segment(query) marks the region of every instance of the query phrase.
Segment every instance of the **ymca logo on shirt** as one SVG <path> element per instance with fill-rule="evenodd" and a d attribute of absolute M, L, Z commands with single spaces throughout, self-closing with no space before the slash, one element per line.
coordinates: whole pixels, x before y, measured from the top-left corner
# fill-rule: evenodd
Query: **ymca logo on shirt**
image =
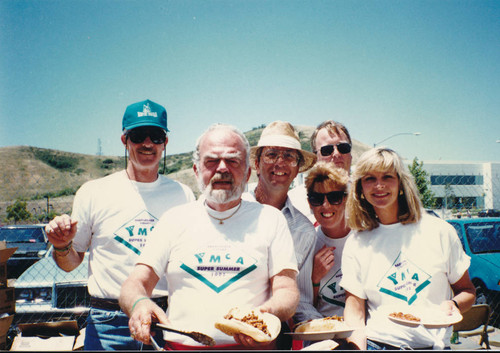
<path fill-rule="evenodd" d="M 238 249 L 229 245 L 221 245 L 219 246 L 206 246 L 200 249 L 190 256 L 182 263 L 181 268 L 206 285 L 214 291 L 219 293 L 231 285 L 257 268 L 256 264 L 257 260 Z"/>
<path fill-rule="evenodd" d="M 430 284 L 430 280 L 431 276 L 425 272 L 415 264 L 405 258 L 403 253 L 400 253 L 396 260 L 378 284 L 380 288 L 379 291 L 387 294 L 411 304 L 417 299 L 418 293 L 422 291 L 426 286 Z"/>
<path fill-rule="evenodd" d="M 144 210 L 123 225 L 114 232 L 114 239 L 128 248 L 138 255 L 141 253 L 140 249 L 145 245 L 148 234 L 150 234 L 158 220 L 158 219 L 145 210 Z"/>
<path fill-rule="evenodd" d="M 325 285 L 320 289 L 319 294 L 321 299 L 330 304 L 345 308 L 345 292 L 343 288 L 339 286 L 339 283 L 342 278 L 342 273 L 340 269 L 325 283 Z"/>

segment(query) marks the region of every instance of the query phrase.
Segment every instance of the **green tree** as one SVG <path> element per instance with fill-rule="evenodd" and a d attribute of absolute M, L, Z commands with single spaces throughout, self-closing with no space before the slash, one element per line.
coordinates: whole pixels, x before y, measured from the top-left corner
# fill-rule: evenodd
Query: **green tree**
<path fill-rule="evenodd" d="M 27 203 L 28 202 L 17 199 L 14 203 L 14 204 L 7 206 L 6 210 L 7 212 L 7 217 L 8 219 L 12 219 L 16 222 L 18 221 L 30 219 L 32 217 L 31 213 L 27 210 Z"/>
<path fill-rule="evenodd" d="M 447 209 L 451 209 L 456 207 L 457 201 L 458 199 L 455 194 L 452 188 L 450 183 L 447 183 L 445 186 L 445 198 L 444 202 L 446 210 Z"/>
<path fill-rule="evenodd" d="M 409 168 L 410 171 L 413 176 L 420 194 L 422 202 L 425 208 L 434 208 L 436 200 L 434 195 L 430 188 L 431 184 L 430 185 L 429 175 L 423 168 L 423 162 L 419 163 L 417 158 L 415 157 L 412 164 Z"/>

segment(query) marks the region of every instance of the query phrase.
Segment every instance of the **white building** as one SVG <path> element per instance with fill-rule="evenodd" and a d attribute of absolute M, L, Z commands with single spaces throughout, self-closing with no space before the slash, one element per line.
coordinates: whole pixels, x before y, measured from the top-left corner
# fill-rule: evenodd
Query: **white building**
<path fill-rule="evenodd" d="M 436 199 L 436 208 L 442 209 L 463 208 L 470 209 L 474 207 L 478 209 L 500 209 L 500 162 L 478 162 L 436 161 L 423 161 L 423 169 L 429 174 L 431 185 L 431 189 Z M 296 178 L 292 187 L 299 185 L 304 183 L 305 174 L 301 173 Z M 405 160 L 408 166 L 412 166 L 413 160 Z M 351 170 L 355 170 L 355 165 L 353 165 Z"/>
<path fill-rule="evenodd" d="M 423 169 L 430 175 L 431 189 L 437 199 L 437 204 L 438 208 L 442 208 L 463 207 L 468 208 L 475 207 L 479 209 L 500 209 L 500 163 L 496 162 L 469 162 L 423 161 Z M 407 162 L 411 165 L 410 161 Z"/>

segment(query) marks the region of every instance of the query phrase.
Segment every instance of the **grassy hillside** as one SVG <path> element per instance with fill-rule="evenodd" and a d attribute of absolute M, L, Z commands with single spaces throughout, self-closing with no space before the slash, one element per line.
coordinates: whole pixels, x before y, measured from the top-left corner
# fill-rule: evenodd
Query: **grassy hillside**
<path fill-rule="evenodd" d="M 0 221 L 4 221 L 7 207 L 17 200 L 23 200 L 27 202 L 27 210 L 34 215 L 33 219 L 49 212 L 62 213 L 71 211 L 72 198 L 77 189 L 86 181 L 99 178 L 124 168 L 124 157 L 87 155 L 26 146 L 0 147 L 0 163 L 2 167 L 0 171 Z M 167 155 L 167 176 L 191 187 L 197 196 L 199 193 L 192 166 L 191 158 L 192 152 L 188 152 L 180 154 Z M 310 151 L 310 137 L 315 128 L 308 126 L 296 126 L 301 140 L 302 148 Z M 263 125 L 245 133 L 252 147 L 256 145 L 263 129 Z M 370 147 L 357 141 L 353 141 L 353 157 L 354 163 L 361 153 Z M 256 180 L 255 172 L 252 174 L 251 182 Z"/>
<path fill-rule="evenodd" d="M 0 173 L 0 196 L 2 200 L 43 198 L 46 194 L 56 195 L 67 192 L 72 193 L 85 181 L 103 176 L 123 167 L 120 157 L 105 157 L 71 153 L 33 147 L 20 146 L 0 148 L 0 162 L 3 167 Z"/>

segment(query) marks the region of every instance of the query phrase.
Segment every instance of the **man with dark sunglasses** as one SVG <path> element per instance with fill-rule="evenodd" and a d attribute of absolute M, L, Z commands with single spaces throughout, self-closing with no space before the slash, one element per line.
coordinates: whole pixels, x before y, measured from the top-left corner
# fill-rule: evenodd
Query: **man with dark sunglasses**
<path fill-rule="evenodd" d="M 126 169 L 100 179 L 87 182 L 80 188 L 75 196 L 71 218 L 67 215 L 56 216 L 46 227 L 48 238 L 54 247 L 53 256 L 58 266 L 69 273 L 81 264 L 85 256 L 89 256 L 89 271 L 88 288 L 91 300 L 84 345 L 84 350 L 140 350 L 143 344 L 135 340 L 130 334 L 127 315 L 121 311 L 118 301 L 122 284 L 132 270 L 149 234 L 162 214 L 172 207 L 195 200 L 192 190 L 185 185 L 159 174 L 159 167 L 162 155 L 166 156 L 165 149 L 168 142 L 167 115 L 164 107 L 148 99 L 128 106 L 123 117 L 121 141 L 125 147 Z M 153 292 L 153 297 L 165 311 L 168 293 L 166 280 L 162 278 Z"/>
<path fill-rule="evenodd" d="M 344 169 L 349 173 L 351 168 L 352 158 L 351 149 L 352 151 L 352 141 L 349 133 L 346 127 L 341 123 L 331 120 L 327 120 L 318 125 L 311 137 L 311 145 L 312 151 L 316 154 L 318 163 L 320 161 L 333 163 L 336 167 Z M 294 206 L 307 216 L 316 226 L 317 223 L 307 201 L 307 193 L 304 184 L 300 184 L 289 192 L 289 196 Z"/>
<path fill-rule="evenodd" d="M 281 211 L 287 220 L 288 227 L 292 235 L 299 272 L 297 279 L 300 295 L 300 301 L 294 317 L 295 322 L 301 321 L 306 317 L 305 313 L 313 307 L 311 279 L 313 252 L 315 241 L 315 229 L 310 221 L 292 205 L 288 197 L 288 191 L 291 184 L 297 174 L 308 170 L 314 165 L 317 157 L 312 153 L 302 149 L 299 137 L 295 129 L 290 123 L 282 121 L 274 121 L 263 130 L 257 146 L 252 147 L 250 158 L 252 167 L 256 170 L 258 181 L 256 185 L 249 186 L 249 192 L 244 195 L 248 200 L 255 200 L 262 204 L 270 205 Z M 280 349 L 289 349 L 293 346 L 290 338 L 288 342 L 280 339 L 289 336 L 281 335 L 278 341 Z"/>

